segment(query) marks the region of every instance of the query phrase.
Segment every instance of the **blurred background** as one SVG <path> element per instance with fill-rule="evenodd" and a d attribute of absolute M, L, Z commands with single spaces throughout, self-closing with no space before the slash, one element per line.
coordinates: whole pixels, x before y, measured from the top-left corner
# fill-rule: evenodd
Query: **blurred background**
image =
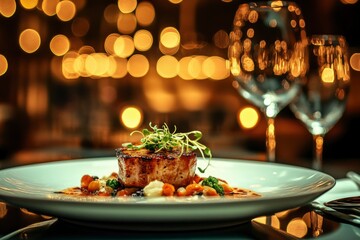
<path fill-rule="evenodd" d="M 178 131 L 202 130 L 203 142 L 209 146 L 215 157 L 265 160 L 265 119 L 258 109 L 243 99 L 234 87 L 227 63 L 228 34 L 231 30 L 233 17 L 239 4 L 246 2 L 238 0 L 103 0 L 99 1 L 81 0 L 0 0 L 0 167 L 57 160 L 115 155 L 114 150 L 124 142 L 136 140 L 128 134 L 135 129 L 147 128 L 150 122 L 160 125 L 165 122 L 171 127 L 176 124 Z M 324 165 L 334 163 L 339 168 L 352 168 L 360 171 L 358 141 L 360 134 L 360 40 L 355 33 L 360 27 L 360 2 L 356 0 L 298 0 L 298 4 L 302 10 L 308 35 L 315 33 L 343 34 L 349 43 L 351 60 L 351 91 L 346 111 L 343 117 L 325 137 L 324 154 Z M 293 115 L 289 108 L 284 108 L 276 119 L 277 157 L 279 162 L 305 166 L 310 166 L 312 154 L 312 137 L 306 129 Z"/>

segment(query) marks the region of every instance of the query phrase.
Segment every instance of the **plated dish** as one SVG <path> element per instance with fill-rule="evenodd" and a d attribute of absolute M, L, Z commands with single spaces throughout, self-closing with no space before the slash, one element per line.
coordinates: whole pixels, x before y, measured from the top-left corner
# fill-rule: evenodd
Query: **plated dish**
<path fill-rule="evenodd" d="M 38 213 L 52 216 L 85 225 L 107 228 L 142 230 L 159 230 L 200 229 L 222 227 L 235 225 L 252 218 L 304 205 L 313 200 L 334 186 L 336 180 L 328 175 L 314 170 L 282 164 L 233 159 L 213 158 L 205 174 L 198 175 L 215 176 L 225 179 L 232 185 L 253 190 L 261 194 L 261 198 L 229 199 L 209 199 L 168 201 L 164 198 L 137 199 L 133 198 L 111 198 L 75 197 L 53 193 L 61 189 L 78 185 L 81 177 L 84 173 L 104 176 L 118 168 L 116 157 L 80 159 L 29 165 L 0 170 L 0 200 Z M 201 167 L 206 166 L 207 162 L 199 158 L 197 163 Z"/>

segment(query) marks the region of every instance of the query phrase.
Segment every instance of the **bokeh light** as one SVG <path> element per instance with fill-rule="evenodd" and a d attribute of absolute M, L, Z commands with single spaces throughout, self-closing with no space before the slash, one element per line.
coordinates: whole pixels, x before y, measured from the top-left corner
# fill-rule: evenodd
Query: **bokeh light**
<path fill-rule="evenodd" d="M 134 35 L 134 44 L 136 49 L 140 51 L 148 51 L 151 47 L 153 43 L 153 38 L 151 32 L 150 32 L 147 30 L 141 29 L 143 30 L 138 30 Z"/>
<path fill-rule="evenodd" d="M 58 3 L 56 7 L 56 13 L 59 19 L 65 22 L 70 20 L 73 19 L 76 13 L 76 8 L 75 4 L 71 1 L 62 1 Z"/>
<path fill-rule="evenodd" d="M 56 13 L 56 9 L 59 2 L 59 0 L 43 0 L 42 3 L 42 9 L 45 14 L 49 16 L 54 16 Z"/>
<path fill-rule="evenodd" d="M 115 40 L 114 45 L 114 53 L 118 56 L 124 58 L 126 58 L 132 55 L 135 49 L 134 42 L 132 37 L 128 35 L 121 35 Z"/>
<path fill-rule="evenodd" d="M 157 72 L 161 77 L 166 78 L 172 78 L 177 76 L 178 70 L 178 61 L 174 56 L 168 55 L 163 55 L 165 56 L 160 57 L 157 62 L 156 67 Z"/>
<path fill-rule="evenodd" d="M 4 55 L 0 54 L 0 76 L 4 75 L 7 71 L 8 67 L 8 63 L 6 57 Z"/>
<path fill-rule="evenodd" d="M 137 21 L 135 15 L 132 13 L 120 13 L 118 17 L 117 24 L 118 31 L 123 34 L 130 34 L 134 32 L 137 26 Z"/>
<path fill-rule="evenodd" d="M 68 52 L 70 48 L 70 42 L 68 38 L 64 35 L 60 34 L 53 37 L 50 42 L 50 49 L 53 53 L 53 54 L 57 56 L 61 56 Z"/>
<path fill-rule="evenodd" d="M 238 114 L 238 121 L 241 127 L 245 128 L 246 129 L 250 129 L 256 126 L 259 120 L 259 115 L 257 111 L 254 108 L 250 107 L 241 108 Z"/>
<path fill-rule="evenodd" d="M 123 13 L 130 13 L 134 11 L 137 6 L 137 0 L 118 0 L 118 6 L 119 10 Z"/>
<path fill-rule="evenodd" d="M 28 9 L 32 9 L 36 7 L 38 3 L 38 0 L 20 0 L 20 4 L 21 4 L 23 8 Z"/>
<path fill-rule="evenodd" d="M 19 44 L 22 50 L 27 53 L 32 53 L 36 51 L 37 51 L 40 46 L 41 42 L 41 39 L 39 33 L 33 29 L 27 29 L 22 32 L 21 33 L 19 37 Z"/>
<path fill-rule="evenodd" d="M 1 0 L 0 3 L 0 14 L 4 16 L 5 17 L 10 18 L 15 13 L 16 9 L 16 4 L 15 0 Z"/>
<path fill-rule="evenodd" d="M 142 111 L 140 108 L 133 106 L 126 106 L 120 113 L 120 119 L 123 125 L 127 128 L 134 129 L 138 127 L 142 122 L 143 116 Z"/>
<path fill-rule="evenodd" d="M 137 21 L 140 26 L 149 26 L 154 21 L 155 17 L 155 9 L 151 2 L 144 1 L 139 3 L 137 8 L 136 9 L 135 14 Z"/>
<path fill-rule="evenodd" d="M 147 58 L 143 55 L 139 54 L 134 54 L 136 55 L 132 55 L 128 60 L 127 67 L 128 73 L 134 77 L 142 77 L 146 75 L 146 74 L 149 70 L 149 62 Z"/>

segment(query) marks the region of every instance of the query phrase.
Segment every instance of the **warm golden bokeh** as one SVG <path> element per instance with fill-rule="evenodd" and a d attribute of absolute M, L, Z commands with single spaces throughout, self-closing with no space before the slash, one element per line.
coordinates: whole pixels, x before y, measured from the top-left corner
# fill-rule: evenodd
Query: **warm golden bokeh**
<path fill-rule="evenodd" d="M 128 35 L 121 35 L 115 40 L 114 45 L 114 53 L 118 56 L 124 58 L 126 58 L 132 55 L 135 49 L 134 42 L 132 37 Z"/>
<path fill-rule="evenodd" d="M 123 125 L 127 128 L 134 129 L 138 127 L 142 122 L 143 116 L 142 111 L 139 107 L 131 106 L 126 106 L 120 113 L 120 118 Z"/>
<path fill-rule="evenodd" d="M 65 54 L 69 51 L 70 47 L 70 42 L 68 38 L 64 35 L 60 34 L 53 37 L 50 42 L 50 49 L 54 55 L 59 56 L 61 56 Z"/>
<path fill-rule="evenodd" d="M 36 7 L 38 3 L 38 0 L 20 0 L 20 4 L 26 9 L 32 9 Z"/>
<path fill-rule="evenodd" d="M 8 63 L 6 57 L 4 55 L 0 54 L 0 76 L 4 75 L 6 72 L 8 68 Z"/>
<path fill-rule="evenodd" d="M 49 16 L 53 16 L 56 15 L 56 10 L 57 6 L 60 1 L 61 0 L 43 0 L 42 3 L 42 9 L 45 14 Z"/>
<path fill-rule="evenodd" d="M 153 23 L 153 22 L 155 18 L 155 9 L 151 2 L 144 1 L 139 3 L 137 8 L 136 9 L 135 14 L 137 21 L 140 26 L 148 26 Z"/>
<path fill-rule="evenodd" d="M 10 18 L 15 13 L 16 9 L 16 4 L 15 0 L 1 0 L 0 3 L 0 14 L 5 17 Z"/>
<path fill-rule="evenodd" d="M 69 21 L 73 19 L 76 13 L 76 7 L 74 3 L 70 1 L 62 1 L 58 3 L 56 7 L 56 13 L 59 19 L 65 22 Z"/>
<path fill-rule="evenodd" d="M 149 70 L 149 62 L 147 58 L 143 55 L 139 54 L 133 54 L 128 60 L 127 65 L 127 69 L 129 74 L 134 77 L 142 77 L 146 75 Z"/>
<path fill-rule="evenodd" d="M 140 51 L 147 51 L 152 47 L 153 41 L 153 37 L 150 31 L 142 29 L 140 30 L 138 30 L 134 35 L 134 44 L 136 49 Z"/>
<path fill-rule="evenodd" d="M 36 51 L 37 51 L 40 46 L 41 42 L 41 39 L 39 33 L 33 29 L 27 29 L 22 32 L 21 33 L 19 37 L 19 44 L 22 50 L 27 53 L 32 53 Z"/>
<path fill-rule="evenodd" d="M 134 32 L 137 26 L 137 21 L 135 15 L 132 13 L 120 13 L 118 17 L 117 24 L 118 31 L 123 34 L 130 34 Z"/>
<path fill-rule="evenodd" d="M 169 55 L 165 55 L 161 57 L 160 57 L 157 62 L 156 67 L 157 72 L 161 77 L 166 78 L 172 78 L 177 76 L 178 72 L 178 60 L 173 56 Z"/>
<path fill-rule="evenodd" d="M 134 11 L 137 6 L 137 0 L 118 0 L 118 6 L 119 10 L 123 13 L 130 13 Z"/>
<path fill-rule="evenodd" d="M 255 127 L 258 123 L 260 117 L 258 112 L 252 107 L 245 107 L 241 109 L 240 108 L 238 115 L 238 122 L 240 126 L 246 129 L 250 129 Z"/>

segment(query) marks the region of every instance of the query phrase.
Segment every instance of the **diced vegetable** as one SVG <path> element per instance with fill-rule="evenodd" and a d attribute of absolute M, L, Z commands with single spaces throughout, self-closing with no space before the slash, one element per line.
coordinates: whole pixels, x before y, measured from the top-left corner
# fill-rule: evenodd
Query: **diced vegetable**
<path fill-rule="evenodd" d="M 210 176 L 207 178 L 206 178 L 202 181 L 202 185 L 204 186 L 208 186 L 214 188 L 219 195 L 222 196 L 224 195 L 224 188 L 219 184 L 219 180 L 217 178 Z"/>

